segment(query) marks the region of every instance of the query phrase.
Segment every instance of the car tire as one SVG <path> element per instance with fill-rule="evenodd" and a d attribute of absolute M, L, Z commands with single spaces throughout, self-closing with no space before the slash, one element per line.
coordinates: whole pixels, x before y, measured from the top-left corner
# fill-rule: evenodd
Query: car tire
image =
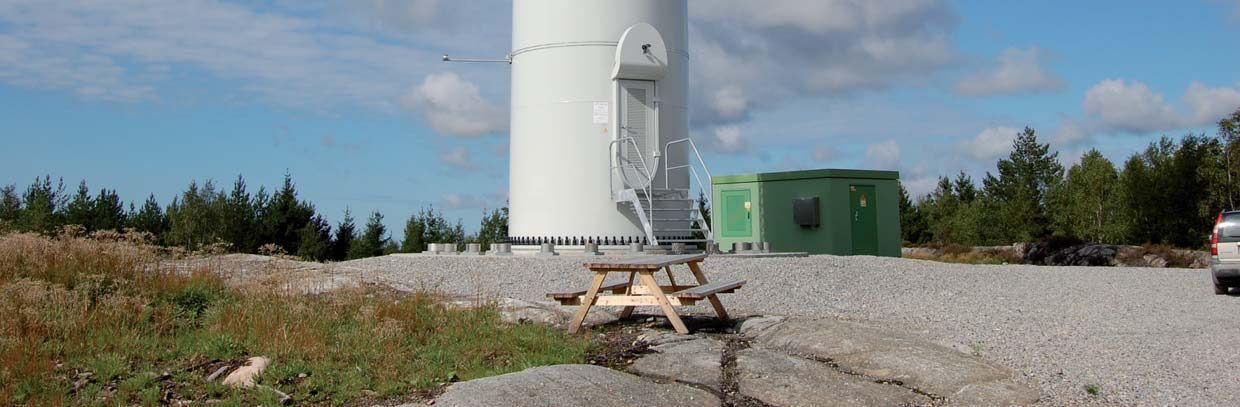
<path fill-rule="evenodd" d="M 1214 293 L 1217 295 L 1224 295 L 1228 293 L 1228 289 L 1229 287 L 1225 285 L 1214 284 Z"/>

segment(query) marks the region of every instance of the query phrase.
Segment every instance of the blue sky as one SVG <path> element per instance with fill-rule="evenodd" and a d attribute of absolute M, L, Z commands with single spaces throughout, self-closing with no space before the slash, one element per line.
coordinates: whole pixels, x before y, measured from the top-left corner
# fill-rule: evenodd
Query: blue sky
<path fill-rule="evenodd" d="M 245 2 L 115 0 L 106 2 L 0 0 L 0 183 L 24 187 L 38 175 L 62 176 L 70 186 L 84 178 L 92 188 L 117 188 L 125 200 L 141 201 L 150 192 L 165 204 L 191 180 L 212 179 L 226 187 L 240 173 L 252 185 L 276 186 L 288 170 L 302 193 L 334 224 L 348 207 L 359 219 L 372 210 L 382 211 L 397 239 L 406 216 L 430 204 L 474 230 L 484 208 L 503 206 L 507 193 L 507 66 L 440 63 L 439 54 L 502 58 L 510 44 L 510 3 L 502 0 L 372 0 Z M 927 193 L 937 177 L 963 170 L 979 178 L 1004 154 L 1017 129 L 1029 125 L 1057 150 L 1067 166 L 1091 147 L 1118 161 L 1162 135 L 1177 137 L 1189 132 L 1214 133 L 1212 122 L 1240 105 L 1240 0 L 1214 0 L 1171 2 L 1093 1 L 1089 2 L 690 0 L 692 136 L 708 148 L 707 160 L 715 174 L 815 168 L 897 169 L 913 193 Z"/>

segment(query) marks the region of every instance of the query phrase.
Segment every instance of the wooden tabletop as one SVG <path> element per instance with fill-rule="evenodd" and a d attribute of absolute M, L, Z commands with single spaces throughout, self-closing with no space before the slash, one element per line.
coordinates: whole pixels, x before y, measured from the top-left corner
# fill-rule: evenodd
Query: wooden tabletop
<path fill-rule="evenodd" d="M 585 263 L 585 267 L 594 271 L 613 270 L 658 270 L 664 267 L 672 265 L 700 261 L 707 257 L 706 253 L 698 254 L 674 255 L 647 256 L 636 257 L 605 261 L 591 262 Z"/>

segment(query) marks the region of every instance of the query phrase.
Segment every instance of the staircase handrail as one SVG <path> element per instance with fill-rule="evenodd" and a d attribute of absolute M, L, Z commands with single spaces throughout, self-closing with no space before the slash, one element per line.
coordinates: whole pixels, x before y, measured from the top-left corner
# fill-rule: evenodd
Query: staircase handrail
<path fill-rule="evenodd" d="M 631 167 L 635 170 L 640 169 L 648 181 L 640 189 L 645 193 L 649 212 L 648 219 L 653 218 L 653 195 L 651 190 L 653 187 L 653 177 L 642 152 L 638 144 L 632 136 L 623 136 L 617 138 L 609 143 L 609 154 L 611 158 L 616 160 L 617 165 L 611 165 L 610 171 L 613 173 L 609 175 L 609 186 L 614 200 L 615 189 L 614 185 L 616 168 L 623 170 L 626 165 Z M 633 146 L 641 163 L 640 168 L 631 163 L 623 164 L 615 151 L 615 145 L 622 142 L 628 142 Z M 646 230 L 648 239 L 653 239 L 653 224 L 649 225 L 642 225 Z M 651 240 L 650 244 L 655 244 L 655 240 Z M 623 171 L 621 171 L 620 177 L 623 177 Z"/>
<path fill-rule="evenodd" d="M 669 161 L 664 164 L 664 173 L 665 189 L 670 189 L 670 171 L 674 170 L 687 168 L 697 182 L 699 188 L 705 191 L 709 199 L 713 199 L 713 185 L 710 183 L 703 183 L 701 179 L 698 175 L 695 168 L 691 165 L 691 161 L 687 160 L 684 165 L 671 166 Z M 668 152 L 671 146 L 676 144 L 687 143 L 691 148 L 701 167 L 706 174 L 708 181 L 713 182 L 713 178 L 697 147 L 695 142 L 690 138 L 683 138 L 666 143 L 663 150 L 663 157 L 669 157 Z M 706 233 L 707 240 L 713 240 L 713 234 L 710 230 L 710 226 L 706 224 L 704 214 L 699 212 L 700 223 Z"/>

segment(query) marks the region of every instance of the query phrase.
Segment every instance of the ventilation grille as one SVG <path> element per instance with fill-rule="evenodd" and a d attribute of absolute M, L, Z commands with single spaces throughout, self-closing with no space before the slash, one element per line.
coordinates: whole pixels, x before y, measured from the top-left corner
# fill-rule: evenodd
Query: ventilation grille
<path fill-rule="evenodd" d="M 625 126 L 627 130 L 626 135 L 632 137 L 636 145 L 646 150 L 648 143 L 647 90 L 643 88 L 631 88 L 626 88 Z M 625 160 L 634 165 L 640 166 L 642 162 L 642 153 L 649 153 L 645 151 L 636 151 L 631 144 L 626 144 Z"/>

